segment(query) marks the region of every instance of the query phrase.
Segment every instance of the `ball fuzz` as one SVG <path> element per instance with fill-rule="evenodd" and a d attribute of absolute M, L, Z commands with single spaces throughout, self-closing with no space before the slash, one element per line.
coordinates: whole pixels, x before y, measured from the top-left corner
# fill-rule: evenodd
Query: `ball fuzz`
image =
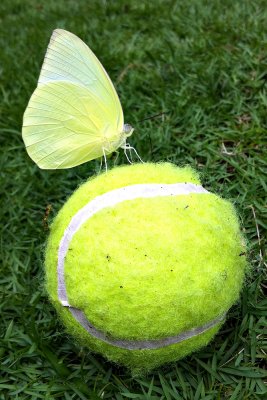
<path fill-rule="evenodd" d="M 238 298 L 246 270 L 245 243 L 240 231 L 238 219 L 231 203 L 209 192 L 202 187 L 196 172 L 189 167 L 179 168 L 168 163 L 160 164 L 147 163 L 118 167 L 85 183 L 70 197 L 53 222 L 46 252 L 46 284 L 49 295 L 68 331 L 83 345 L 106 356 L 110 360 L 126 366 L 136 372 L 147 371 L 166 362 L 178 360 L 208 343 L 224 322 L 227 311 Z"/>

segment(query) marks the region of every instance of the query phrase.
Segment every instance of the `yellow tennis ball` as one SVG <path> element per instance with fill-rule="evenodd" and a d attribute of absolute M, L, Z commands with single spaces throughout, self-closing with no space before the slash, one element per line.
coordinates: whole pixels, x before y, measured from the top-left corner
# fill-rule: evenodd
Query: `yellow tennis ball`
<path fill-rule="evenodd" d="M 166 362 L 178 360 L 208 343 L 224 322 L 227 311 L 238 298 L 246 270 L 245 244 L 233 204 L 202 188 L 196 171 L 188 167 L 180 168 L 168 163 L 156 164 L 147 163 L 115 168 L 86 182 L 70 197 L 53 222 L 47 246 L 45 263 L 48 293 L 68 331 L 82 344 L 116 362 L 125 365 L 135 372 L 147 371 Z"/>

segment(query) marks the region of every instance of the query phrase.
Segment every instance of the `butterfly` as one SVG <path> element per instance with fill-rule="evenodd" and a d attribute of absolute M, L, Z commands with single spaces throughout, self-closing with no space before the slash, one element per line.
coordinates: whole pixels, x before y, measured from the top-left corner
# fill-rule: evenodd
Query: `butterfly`
<path fill-rule="evenodd" d="M 124 118 L 121 104 L 115 89 L 107 73 L 95 55 L 83 41 L 75 35 L 62 29 L 55 29 L 52 34 L 41 70 L 37 86 L 30 99 L 23 117 L 22 135 L 28 154 L 41 169 L 59 169 L 70 168 L 91 160 L 104 156 L 106 162 L 106 155 L 115 151 L 120 147 L 124 149 L 126 155 L 126 149 L 134 149 L 126 142 L 128 137 L 132 134 L 133 128 L 128 124 L 124 124 Z"/>

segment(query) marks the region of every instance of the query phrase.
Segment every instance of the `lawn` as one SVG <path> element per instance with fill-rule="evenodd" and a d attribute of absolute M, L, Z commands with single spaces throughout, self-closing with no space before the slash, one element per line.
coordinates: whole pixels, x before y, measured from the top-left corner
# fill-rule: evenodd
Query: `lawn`
<path fill-rule="evenodd" d="M 70 399 L 215 400 L 250 400 L 267 398 L 267 330 L 267 268 L 265 254 L 267 219 L 267 90 L 267 9 L 265 0 L 240 0 L 142 1 L 2 0 L 0 4 L 0 87 L 1 91 L 0 120 L 0 166 L 1 208 L 0 341 L 0 400 Z M 251 266 L 239 302 L 232 307 L 223 328 L 208 346 L 180 361 L 163 367 L 144 376 L 132 377 L 127 370 L 81 348 L 65 333 L 45 293 L 43 262 L 44 246 L 49 232 L 44 221 L 46 209 L 51 204 L 48 225 L 67 198 L 79 184 L 99 171 L 100 161 L 96 160 L 68 170 L 48 171 L 40 170 L 27 155 L 21 136 L 22 117 L 30 96 L 36 85 L 41 65 L 52 30 L 58 27 L 69 30 L 82 38 L 92 49 L 106 68 L 120 96 L 126 121 L 136 127 L 131 142 L 144 161 L 169 161 L 179 165 L 190 164 L 200 171 L 205 187 L 233 201 L 239 213 L 243 230 L 248 240 L 248 256 Z M 108 162 L 109 166 L 127 163 L 122 151 L 118 159 L 112 156 Z"/>

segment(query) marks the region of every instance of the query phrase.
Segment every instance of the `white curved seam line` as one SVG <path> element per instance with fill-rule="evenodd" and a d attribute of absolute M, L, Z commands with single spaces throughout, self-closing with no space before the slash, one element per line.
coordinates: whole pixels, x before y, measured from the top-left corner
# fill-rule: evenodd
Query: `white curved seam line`
<path fill-rule="evenodd" d="M 176 344 L 199 335 L 205 332 L 214 327 L 225 319 L 227 313 L 225 313 L 202 325 L 180 333 L 176 335 L 163 338 L 155 339 L 140 340 L 122 339 L 117 339 L 108 335 L 104 332 L 99 329 L 95 328 L 87 319 L 84 313 L 78 309 L 70 306 L 69 310 L 73 316 L 88 333 L 95 338 L 116 347 L 129 350 L 150 350 L 157 349 L 165 347 Z"/>
<path fill-rule="evenodd" d="M 141 341 L 127 340 L 120 340 L 109 338 L 102 332 L 93 326 L 86 318 L 83 312 L 74 307 L 69 304 L 67 294 L 64 275 L 64 262 L 71 240 L 75 234 L 85 222 L 98 212 L 108 207 L 114 206 L 125 201 L 141 198 L 147 198 L 197 194 L 208 194 L 209 192 L 200 185 L 191 183 L 159 184 L 152 183 L 150 184 L 137 184 L 116 189 L 98 196 L 89 202 L 74 215 L 65 231 L 60 243 L 58 254 L 57 274 L 58 278 L 58 299 L 64 307 L 68 307 L 74 317 L 91 335 L 112 345 L 128 349 L 154 348 L 163 347 L 189 338 L 201 333 L 215 325 L 226 316 L 224 314 L 202 326 L 169 338 L 154 340 Z"/>

